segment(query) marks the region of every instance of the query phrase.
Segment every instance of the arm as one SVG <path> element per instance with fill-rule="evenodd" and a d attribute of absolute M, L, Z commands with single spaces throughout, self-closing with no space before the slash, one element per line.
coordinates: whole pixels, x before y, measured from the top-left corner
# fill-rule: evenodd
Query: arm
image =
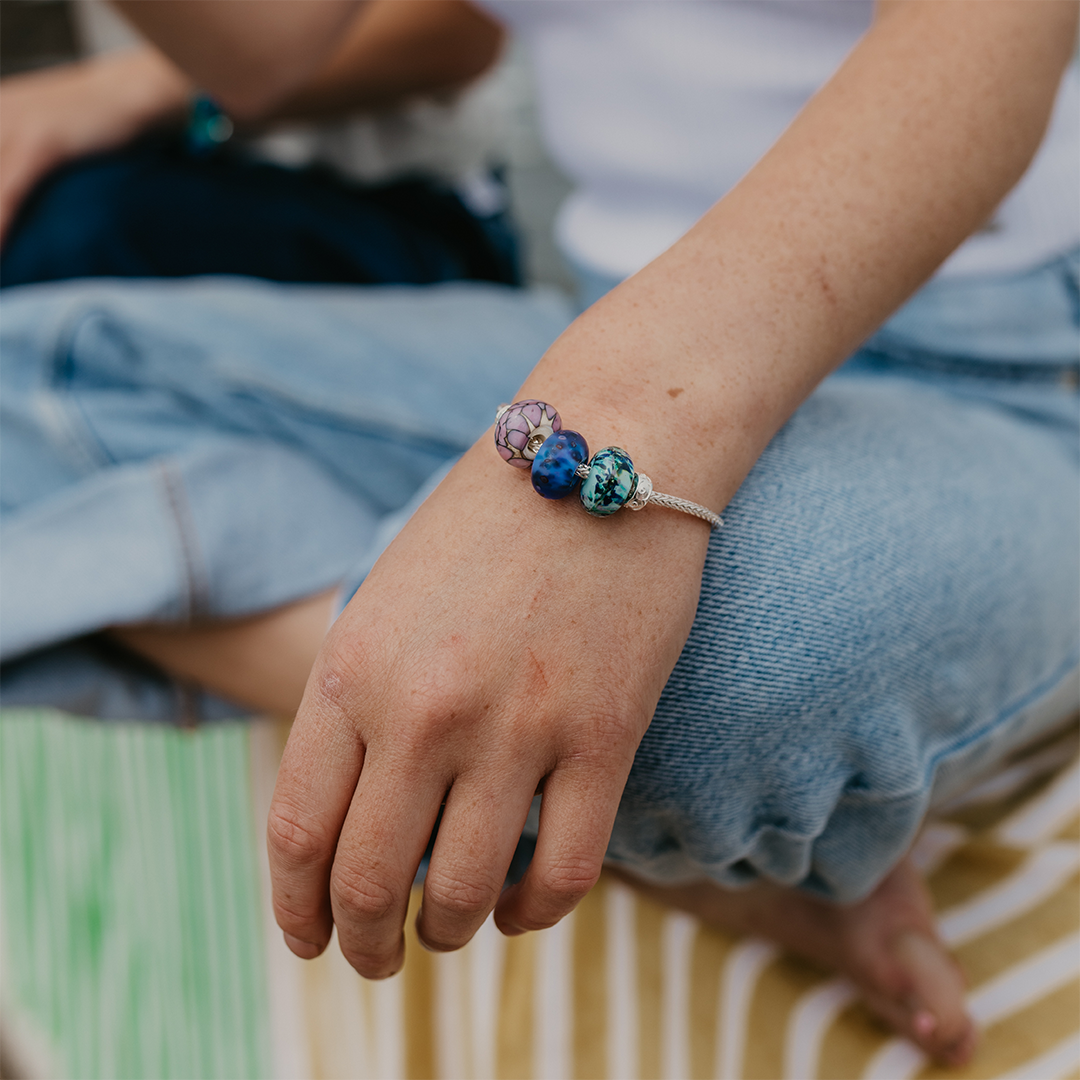
<path fill-rule="evenodd" d="M 122 145 L 158 123 L 181 119 L 191 90 L 188 80 L 153 48 L 132 50 L 4 79 L 1 85 L 3 123 L 0 127 L 0 240 L 5 235 L 23 200 L 47 173 L 64 163 L 88 154 L 106 151 Z"/>
<path fill-rule="evenodd" d="M 336 924 L 343 953 L 362 975 L 384 977 L 400 967 L 408 886 L 444 798 L 445 809 L 426 884 L 418 931 L 433 948 L 455 948 L 468 940 L 492 908 L 505 933 L 549 926 L 563 916 L 595 882 L 631 760 L 693 621 L 709 533 L 699 521 L 659 511 L 592 521 L 577 506 L 544 503 L 495 454 L 488 434 L 469 452 L 388 549 L 328 637 L 310 679 L 281 768 L 269 824 L 275 910 L 290 947 L 301 957 L 319 954 Z M 918 286 L 962 239 L 979 226 L 1022 173 L 1040 141 L 1077 28 L 1072 3 L 942 3 L 883 6 L 876 24 L 767 156 L 679 243 L 580 317 L 542 359 L 518 395 L 550 401 L 597 446 L 623 444 L 660 488 L 719 509 L 729 500 L 771 437 L 817 383 Z M 503 877 L 533 793 L 544 785 L 537 854 L 523 882 L 501 894 Z"/>
<path fill-rule="evenodd" d="M 243 0 L 113 0 L 120 11 L 147 38 L 203 88 L 214 94 L 233 117 L 242 121 L 264 115 L 307 82 L 330 57 L 360 6 L 359 0 L 276 0 L 272 3 L 253 5 Z"/>
<path fill-rule="evenodd" d="M 1 89 L 5 123 L 0 128 L 0 240 L 27 194 L 51 169 L 83 155 L 117 148 L 157 124 L 180 121 L 195 84 L 154 46 L 147 46 L 3 80 Z M 389 107 L 416 96 L 454 89 L 483 73 L 497 56 L 503 38 L 499 27 L 462 0 L 376 0 L 358 11 L 341 45 L 313 78 L 270 110 L 248 118 L 253 122 L 321 118 Z"/>
<path fill-rule="evenodd" d="M 415 97 L 454 90 L 481 76 L 496 60 L 505 38 L 501 27 L 465 0 L 375 0 L 359 12 L 341 45 L 317 75 L 263 119 L 303 119 L 340 115 L 392 106 Z"/>
<path fill-rule="evenodd" d="M 381 0 L 360 4 L 352 0 L 278 0 L 255 8 L 242 0 L 157 0 L 153 3 L 115 0 L 122 13 L 199 85 L 214 94 L 235 120 L 260 122 L 277 119 L 310 119 L 386 107 L 416 96 L 455 89 L 483 73 L 496 58 L 503 40 L 502 28 L 464 0 Z"/>

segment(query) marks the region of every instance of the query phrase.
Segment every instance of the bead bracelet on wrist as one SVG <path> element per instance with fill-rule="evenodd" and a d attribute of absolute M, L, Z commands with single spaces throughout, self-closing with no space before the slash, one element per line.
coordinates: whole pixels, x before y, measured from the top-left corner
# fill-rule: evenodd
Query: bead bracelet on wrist
<path fill-rule="evenodd" d="M 512 466 L 530 470 L 533 487 L 542 497 L 561 500 L 578 488 L 579 498 L 585 510 L 595 516 L 609 516 L 624 507 L 635 511 L 653 505 L 689 514 L 707 521 L 713 529 L 724 525 L 721 517 L 705 507 L 687 500 L 655 491 L 649 476 L 635 471 L 631 457 L 619 447 L 604 447 L 590 458 L 587 442 L 580 433 L 564 429 L 558 412 L 544 401 L 529 399 L 500 407 L 496 416 L 495 443 L 500 456 Z"/>

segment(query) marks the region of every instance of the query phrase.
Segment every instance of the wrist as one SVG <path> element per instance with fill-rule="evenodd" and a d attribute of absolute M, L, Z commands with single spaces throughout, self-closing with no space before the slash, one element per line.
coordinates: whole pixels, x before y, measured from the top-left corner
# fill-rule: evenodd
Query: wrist
<path fill-rule="evenodd" d="M 582 316 L 546 354 L 514 399 L 539 398 L 558 409 L 563 427 L 583 434 L 592 453 L 606 446 L 619 446 L 631 456 L 636 471 L 649 475 L 656 490 L 682 497 L 721 513 L 773 433 L 752 387 L 739 382 L 710 343 L 682 338 L 677 330 L 669 335 L 641 334 L 621 301 L 612 313 L 604 312 L 602 303 Z"/>

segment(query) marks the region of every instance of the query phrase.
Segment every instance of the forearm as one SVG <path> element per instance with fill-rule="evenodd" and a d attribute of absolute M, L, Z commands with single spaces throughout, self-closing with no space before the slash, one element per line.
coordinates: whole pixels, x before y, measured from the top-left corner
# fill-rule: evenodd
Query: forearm
<path fill-rule="evenodd" d="M 417 97 L 453 90 L 482 75 L 498 57 L 504 35 L 500 26 L 464 0 L 377 0 L 363 8 L 349 28 L 345 40 L 323 68 L 308 83 L 277 106 L 267 119 L 327 117 L 383 108 Z"/>
<path fill-rule="evenodd" d="M 496 59 L 504 37 L 501 27 L 464 0 L 383 0 L 353 5 L 322 61 L 312 66 L 312 55 L 327 47 L 326 28 L 304 24 L 306 7 L 292 16 L 305 28 L 296 50 L 291 41 L 274 64 L 268 60 L 292 22 L 257 19 L 248 27 L 234 25 L 237 0 L 220 3 L 210 10 L 188 3 L 174 11 L 169 3 L 152 5 L 117 0 L 126 14 L 204 87 L 214 92 L 238 119 L 255 122 L 289 119 L 314 119 L 385 108 L 417 96 L 452 90 L 483 74 Z M 237 47 L 239 67 L 219 61 Z M 306 78 L 300 78 L 306 62 L 310 69 Z"/>
<path fill-rule="evenodd" d="M 569 426 L 590 424 L 589 440 L 624 444 L 661 488 L 716 507 L 727 502 L 776 430 L 818 383 L 919 286 L 960 242 L 983 223 L 1027 166 L 1042 136 L 1075 34 L 1076 14 L 1073 4 L 1029 3 L 905 3 L 888 10 L 762 161 L 677 244 L 579 319 L 544 358 L 522 392 L 556 403 Z"/>
<path fill-rule="evenodd" d="M 117 7 L 137 28 L 194 81 L 217 96 L 227 110 L 241 120 L 262 117 L 311 79 L 337 48 L 346 28 L 363 0 L 275 0 L 271 3 L 256 4 L 239 0 L 113 0 Z"/>

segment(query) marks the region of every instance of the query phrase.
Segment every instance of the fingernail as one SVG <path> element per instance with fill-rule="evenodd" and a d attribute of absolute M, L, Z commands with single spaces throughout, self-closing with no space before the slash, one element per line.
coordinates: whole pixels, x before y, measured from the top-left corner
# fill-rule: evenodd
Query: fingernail
<path fill-rule="evenodd" d="M 323 950 L 323 946 L 302 940 L 287 933 L 283 933 L 283 937 L 287 946 L 294 954 L 303 959 L 312 959 L 320 955 Z"/>
<path fill-rule="evenodd" d="M 527 931 L 510 923 L 503 923 L 499 925 L 500 932 L 505 936 L 510 937 L 514 937 L 522 935 Z"/>

